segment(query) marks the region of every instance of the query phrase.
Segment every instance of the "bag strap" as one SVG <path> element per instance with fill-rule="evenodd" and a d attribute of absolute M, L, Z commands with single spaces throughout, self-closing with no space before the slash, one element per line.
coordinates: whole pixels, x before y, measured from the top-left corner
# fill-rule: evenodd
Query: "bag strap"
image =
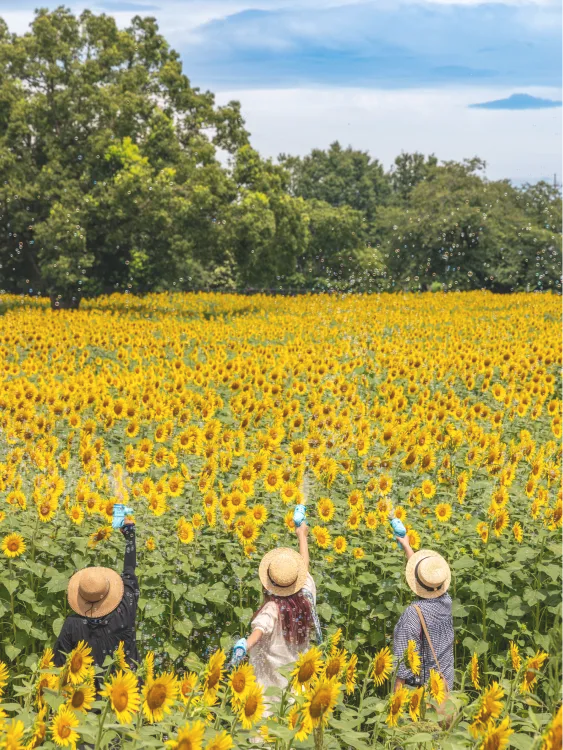
<path fill-rule="evenodd" d="M 420 620 L 421 625 L 425 636 L 428 642 L 429 646 L 437 667 L 438 672 L 441 676 L 445 684 L 446 692 L 448 692 L 448 684 L 442 671 L 435 651 L 432 643 L 423 614 L 419 606 L 415 604 L 414 607 Z"/>

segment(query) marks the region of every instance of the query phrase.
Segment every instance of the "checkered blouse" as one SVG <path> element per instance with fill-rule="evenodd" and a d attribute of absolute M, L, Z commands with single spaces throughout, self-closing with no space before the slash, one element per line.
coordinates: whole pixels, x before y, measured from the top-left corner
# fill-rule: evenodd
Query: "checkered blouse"
<path fill-rule="evenodd" d="M 413 605 L 418 605 L 421 610 L 425 620 L 427 628 L 443 674 L 451 691 L 453 687 L 454 677 L 454 635 L 451 597 L 447 593 L 434 599 L 427 599 L 417 600 L 407 607 L 401 616 L 394 630 L 393 650 L 396 660 L 400 659 L 407 648 L 408 640 L 414 640 L 421 659 L 421 675 L 426 684 L 431 670 L 437 667 L 427 640 L 422 630 L 421 622 Z M 413 679 L 413 674 L 403 662 L 398 668 L 398 677 L 406 680 Z"/>

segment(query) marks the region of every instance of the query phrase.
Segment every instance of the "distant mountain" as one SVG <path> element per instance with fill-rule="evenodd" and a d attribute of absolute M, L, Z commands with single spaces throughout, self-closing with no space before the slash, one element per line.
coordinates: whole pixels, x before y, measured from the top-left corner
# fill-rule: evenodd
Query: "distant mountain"
<path fill-rule="evenodd" d="M 498 110 L 518 110 L 541 109 L 559 107 L 563 106 L 561 101 L 535 97 L 527 94 L 520 93 L 516 93 L 507 98 L 482 103 L 472 104 L 468 106 L 471 108 L 476 108 Z"/>

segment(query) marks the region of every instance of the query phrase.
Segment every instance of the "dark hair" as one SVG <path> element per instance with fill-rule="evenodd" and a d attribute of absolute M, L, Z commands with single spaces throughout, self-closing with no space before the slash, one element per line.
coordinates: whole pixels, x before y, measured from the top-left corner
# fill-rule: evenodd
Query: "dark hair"
<path fill-rule="evenodd" d="M 263 605 L 255 612 L 255 618 L 269 602 L 274 602 L 278 609 L 283 637 L 288 644 L 302 646 L 309 640 L 311 630 L 313 626 L 313 615 L 310 601 L 301 590 L 290 596 L 282 597 L 265 592 Z"/>

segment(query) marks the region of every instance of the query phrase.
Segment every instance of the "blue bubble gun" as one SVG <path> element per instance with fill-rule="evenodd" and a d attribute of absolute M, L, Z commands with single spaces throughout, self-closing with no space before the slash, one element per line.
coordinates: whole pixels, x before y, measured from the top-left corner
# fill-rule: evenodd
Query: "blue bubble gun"
<path fill-rule="evenodd" d="M 394 534 L 402 538 L 405 537 L 407 532 L 405 527 L 401 520 L 393 517 L 390 521 Z M 398 547 L 401 547 L 400 542 L 396 541 Z"/>
<path fill-rule="evenodd" d="M 296 529 L 305 521 L 306 515 L 306 507 L 302 504 L 298 504 L 295 508 L 293 519 Z"/>
<path fill-rule="evenodd" d="M 134 513 L 134 509 L 128 507 L 121 503 L 114 503 L 113 509 L 112 528 L 119 529 L 123 527 L 125 521 L 125 517 Z"/>

